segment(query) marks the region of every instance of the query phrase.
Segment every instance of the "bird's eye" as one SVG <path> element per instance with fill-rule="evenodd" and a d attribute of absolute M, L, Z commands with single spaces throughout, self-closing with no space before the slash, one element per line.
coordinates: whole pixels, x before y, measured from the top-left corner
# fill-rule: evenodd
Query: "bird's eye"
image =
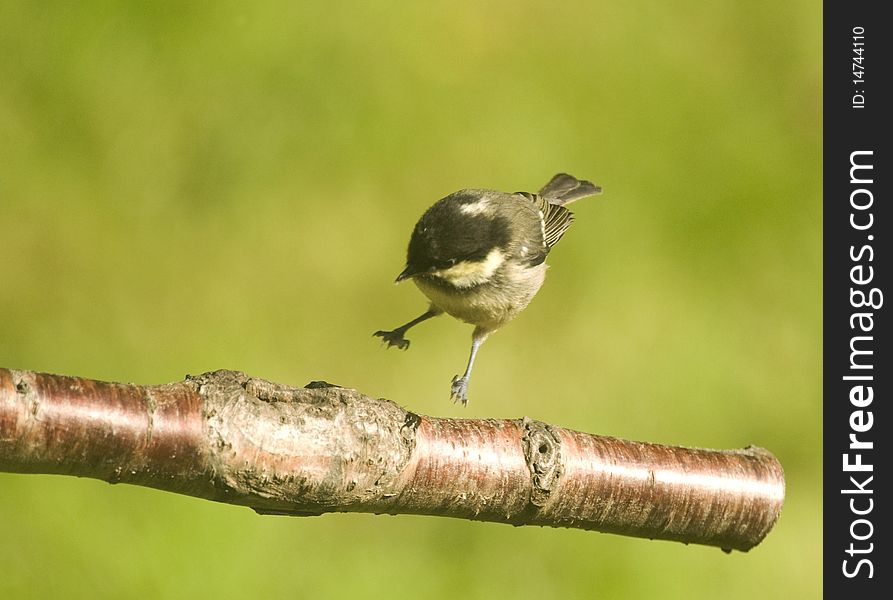
<path fill-rule="evenodd" d="M 447 269 L 455 265 L 459 260 L 452 258 L 450 259 L 446 259 L 442 260 L 437 263 L 438 268 L 443 269 Z"/>

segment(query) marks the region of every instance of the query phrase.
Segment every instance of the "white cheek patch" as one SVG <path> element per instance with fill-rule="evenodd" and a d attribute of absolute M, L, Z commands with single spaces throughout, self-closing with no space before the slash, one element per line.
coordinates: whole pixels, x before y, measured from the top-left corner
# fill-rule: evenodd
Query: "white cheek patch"
<path fill-rule="evenodd" d="M 459 205 L 459 210 L 463 213 L 469 215 L 479 215 L 489 211 L 489 203 L 485 198 L 472 203 Z"/>
<path fill-rule="evenodd" d="M 457 287 L 462 288 L 470 287 L 484 283 L 490 280 L 494 274 L 505 262 L 505 256 L 500 249 L 494 249 L 481 261 L 462 261 L 447 269 L 434 272 L 437 276 Z"/>

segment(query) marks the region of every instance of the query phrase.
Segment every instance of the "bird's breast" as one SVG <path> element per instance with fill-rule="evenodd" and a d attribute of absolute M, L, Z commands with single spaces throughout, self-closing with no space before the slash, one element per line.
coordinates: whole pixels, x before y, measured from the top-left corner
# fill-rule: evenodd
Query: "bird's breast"
<path fill-rule="evenodd" d="M 469 288 L 458 288 L 432 276 L 418 277 L 414 278 L 415 283 L 434 305 L 456 318 L 465 322 L 492 330 L 500 327 L 512 319 L 528 305 L 543 284 L 546 270 L 545 264 L 530 266 L 512 262 L 508 262 L 488 281 Z"/>

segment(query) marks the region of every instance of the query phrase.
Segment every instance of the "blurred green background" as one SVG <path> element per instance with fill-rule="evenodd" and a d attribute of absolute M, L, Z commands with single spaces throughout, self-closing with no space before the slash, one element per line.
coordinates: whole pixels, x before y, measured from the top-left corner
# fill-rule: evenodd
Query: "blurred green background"
<path fill-rule="evenodd" d="M 208 370 L 230 368 L 293 385 L 324 378 L 435 416 L 531 417 L 585 431 L 671 444 L 724 448 L 760 444 L 777 454 L 787 471 L 787 501 L 779 523 L 763 544 L 747 554 L 570 530 L 523 528 L 412 516 L 330 515 L 314 518 L 261 517 L 246 509 L 143 489 L 64 477 L 0 474 L 0 597 L 269 597 L 810 598 L 821 593 L 821 300 L 821 11 L 816 2 L 450 2 L 271 2 L 186 5 L 175 2 L 0 2 L 0 365 L 119 381 L 163 383 Z M 402 323 L 426 308 L 422 295 L 411 285 L 393 286 L 414 221 L 434 200 L 464 186 L 534 191 L 559 170 L 602 184 L 604 196 L 575 204 L 576 223 L 552 255 L 548 283 L 522 317 L 489 339 L 480 354 L 467 409 L 448 402 L 450 377 L 464 368 L 472 328 L 444 317 L 413 330 L 410 352 L 384 351 L 370 333 Z"/>

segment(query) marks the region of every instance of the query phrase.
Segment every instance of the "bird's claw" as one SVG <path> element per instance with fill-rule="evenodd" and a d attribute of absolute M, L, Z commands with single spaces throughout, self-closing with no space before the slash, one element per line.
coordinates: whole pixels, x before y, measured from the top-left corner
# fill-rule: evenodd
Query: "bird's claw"
<path fill-rule="evenodd" d="M 372 336 L 382 337 L 382 343 L 387 343 L 388 348 L 396 346 L 398 349 L 407 350 L 411 342 L 403 337 L 403 332 L 399 330 L 387 331 L 378 330 Z"/>
<path fill-rule="evenodd" d="M 454 403 L 459 401 L 464 406 L 466 406 L 468 401 L 467 395 L 468 385 L 468 378 L 455 375 L 452 380 L 451 389 L 451 399 Z"/>

